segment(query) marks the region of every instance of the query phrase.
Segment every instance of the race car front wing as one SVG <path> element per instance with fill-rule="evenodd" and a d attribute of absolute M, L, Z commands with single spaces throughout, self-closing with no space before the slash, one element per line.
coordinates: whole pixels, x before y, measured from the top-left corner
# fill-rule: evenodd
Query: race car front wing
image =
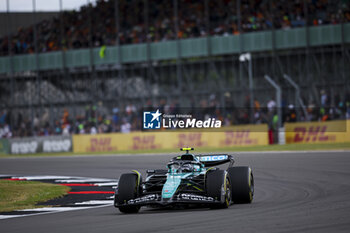
<path fill-rule="evenodd" d="M 140 206 L 151 205 L 157 205 L 164 206 L 178 204 L 217 204 L 221 202 L 216 200 L 212 197 L 205 196 L 194 194 L 186 193 L 182 193 L 177 195 L 176 195 L 171 198 L 162 198 L 161 195 L 157 194 L 150 194 L 133 199 L 129 200 L 122 204 L 118 204 L 115 200 L 114 205 L 116 207 L 125 206 L 136 205 Z"/>

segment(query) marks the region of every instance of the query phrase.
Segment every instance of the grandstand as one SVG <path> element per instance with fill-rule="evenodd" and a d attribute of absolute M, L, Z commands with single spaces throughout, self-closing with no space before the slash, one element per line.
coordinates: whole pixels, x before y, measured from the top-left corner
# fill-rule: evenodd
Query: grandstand
<path fill-rule="evenodd" d="M 91 128 L 97 128 L 98 132 L 119 132 L 123 124 L 131 124 L 131 130 L 140 130 L 141 108 L 150 106 L 173 110 L 180 107 L 195 108 L 217 108 L 221 111 L 219 115 L 227 120 L 228 124 L 259 123 L 266 122 L 273 128 L 269 108 L 275 106 L 275 88 L 264 78 L 266 74 L 282 88 L 282 114 L 282 121 L 297 121 L 343 119 L 350 116 L 350 56 L 349 52 L 350 36 L 350 2 L 346 0 L 300 0 L 296 1 L 278 0 L 159 0 L 100 0 L 94 5 L 84 5 L 77 11 L 60 11 L 58 15 L 40 20 L 36 23 L 13 30 L 12 25 L 16 25 L 16 17 L 9 11 L 6 15 L 8 33 L 0 37 L 0 128 L 10 128 L 2 136 L 21 136 L 62 134 L 66 127 L 72 133 L 89 132 Z M 289 76 L 301 90 L 299 97 L 292 84 L 283 77 Z M 238 59 L 245 53 L 251 53 L 251 59 L 246 61 Z M 249 82 L 249 71 L 252 71 L 252 80 Z"/>

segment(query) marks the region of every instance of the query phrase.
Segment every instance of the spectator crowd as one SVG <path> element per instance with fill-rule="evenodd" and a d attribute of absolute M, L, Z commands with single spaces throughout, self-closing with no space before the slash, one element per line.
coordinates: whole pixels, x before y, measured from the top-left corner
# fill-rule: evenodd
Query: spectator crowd
<path fill-rule="evenodd" d="M 252 32 L 261 30 L 284 29 L 314 25 L 335 24 L 350 22 L 350 0 L 240 0 L 239 5 L 236 0 L 208 0 L 208 17 L 206 17 L 205 0 L 178 0 L 178 31 L 176 31 L 173 0 L 119 0 L 119 7 L 120 31 L 116 28 L 115 0 L 98 0 L 95 5 L 86 5 L 81 7 L 79 11 L 65 11 L 58 17 L 45 20 L 26 28 L 20 28 L 10 36 L 10 43 L 7 36 L 0 38 L 0 55 L 8 55 L 9 42 L 13 54 L 28 54 L 35 53 L 34 28 L 37 32 L 37 48 L 40 53 L 52 51 L 86 48 L 90 46 L 95 47 L 106 45 L 115 45 L 118 37 L 120 44 L 132 44 L 173 40 L 177 38 L 185 39 L 219 35 L 221 36 L 236 35 L 242 32 Z M 5 109 L 0 111 L 0 137 L 14 137 L 37 136 L 69 134 L 88 134 L 118 132 L 126 133 L 142 129 L 142 115 L 143 107 L 159 108 L 160 112 L 170 114 L 180 112 L 180 106 L 176 101 L 172 102 L 161 100 L 156 103 L 148 101 L 146 106 L 141 106 L 131 103 L 121 106 L 107 108 L 103 109 L 99 106 L 88 106 L 78 114 L 74 114 L 66 108 L 56 115 L 46 110 L 37 114 L 30 111 L 14 112 Z M 250 101 L 248 95 L 243 108 L 235 108 L 230 93 L 225 93 L 225 104 L 221 105 L 216 96 L 212 94 L 198 102 L 199 106 L 195 105 L 194 101 L 189 112 L 198 118 L 204 119 L 208 117 L 219 119 L 227 126 L 232 125 L 254 123 L 268 123 L 271 129 L 276 127 L 276 108 L 281 107 L 283 111 L 283 122 L 291 122 L 299 120 L 310 121 L 325 121 L 335 119 L 350 119 L 350 96 L 343 99 L 338 96 L 334 97 L 332 103 L 324 90 L 321 94 L 320 106 L 311 103 L 307 106 L 306 113 L 299 115 L 301 111 L 297 111 L 293 105 L 284 101 L 281 106 L 277 106 L 273 99 L 263 103 L 254 99 L 254 108 L 250 110 Z M 148 12 L 148 26 L 145 19 L 145 12 Z M 147 11 L 144 7 L 145 2 L 148 2 Z"/>
<path fill-rule="evenodd" d="M 227 126 L 245 124 L 260 124 L 264 123 L 268 124 L 271 130 L 276 130 L 278 118 L 277 113 L 277 104 L 273 98 L 263 103 L 255 99 L 253 110 L 253 120 L 251 117 L 250 98 L 247 96 L 243 107 L 236 107 L 231 95 L 228 91 L 224 96 L 224 106 L 221 106 L 217 97 L 213 94 L 200 100 L 198 106 L 192 101 L 192 107 L 185 108 L 181 108 L 177 101 L 169 103 L 163 99 L 156 103 L 148 100 L 145 106 L 139 106 L 130 103 L 125 105 L 111 108 L 102 107 L 98 105 L 88 106 L 78 114 L 74 116 L 66 108 L 60 113 L 50 117 L 49 111 L 45 111 L 41 115 L 37 114 L 34 118 L 30 117 L 23 112 L 12 113 L 6 110 L 0 111 L 0 138 L 58 135 L 107 133 L 115 132 L 128 133 L 132 131 L 140 131 L 143 126 L 143 111 L 159 109 L 159 112 L 169 115 L 182 114 L 190 114 L 194 118 L 204 120 L 210 118 L 218 119 L 222 121 L 223 126 Z M 326 121 L 338 119 L 350 119 L 350 94 L 347 94 L 343 99 L 337 94 L 332 102 L 330 97 L 326 91 L 321 90 L 320 101 L 320 106 L 311 103 L 306 106 L 306 116 L 301 109 L 296 109 L 293 104 L 282 101 L 282 123 L 288 122 L 307 121 Z"/>
<path fill-rule="evenodd" d="M 167 0 L 146 1 L 142 0 L 119 0 L 119 9 L 120 29 L 117 33 L 114 0 L 98 0 L 96 5 L 83 5 L 79 11 L 65 11 L 58 17 L 41 21 L 36 24 L 38 52 L 43 52 L 92 47 L 99 47 L 105 45 L 115 45 L 118 36 L 120 44 L 130 44 L 165 41 L 169 40 L 199 37 L 210 35 L 233 35 L 242 32 L 276 29 L 286 29 L 308 25 L 337 24 L 350 21 L 350 0 L 297 0 L 293 1 L 285 0 L 241 0 L 239 5 L 236 0 L 208 0 L 209 23 L 207 24 L 205 1 L 201 0 L 178 0 L 178 32 L 176 33 L 173 1 Z M 26 28 L 19 28 L 17 32 L 11 35 L 10 45 L 13 54 L 26 54 L 35 52 L 34 31 L 34 25 Z M 8 55 L 8 36 L 3 36 L 0 40 L 0 55 Z M 148 26 L 146 25 L 144 5 L 148 1 L 147 11 L 148 15 Z M 241 14 L 241 21 L 237 18 Z"/>

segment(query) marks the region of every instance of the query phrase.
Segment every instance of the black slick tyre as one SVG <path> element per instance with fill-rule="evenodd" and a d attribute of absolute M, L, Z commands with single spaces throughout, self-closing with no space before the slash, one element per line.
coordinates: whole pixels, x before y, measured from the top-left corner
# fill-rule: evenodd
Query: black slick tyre
<path fill-rule="evenodd" d="M 209 171 L 206 176 L 206 190 L 208 197 L 212 197 L 216 200 L 221 202 L 221 203 L 210 207 L 213 208 L 228 208 L 231 202 L 231 184 L 230 179 L 226 171 L 220 170 L 217 170 L 213 171 Z M 224 190 L 224 192 L 221 191 Z"/>
<path fill-rule="evenodd" d="M 250 203 L 253 201 L 254 191 L 254 182 L 253 175 L 252 171 L 250 167 L 242 166 L 240 167 L 232 167 L 227 170 L 230 177 L 232 190 L 231 192 L 232 194 L 232 199 L 234 203 Z"/>
<path fill-rule="evenodd" d="M 126 174 L 122 174 L 119 180 L 118 185 L 118 195 L 115 196 L 115 202 L 118 204 L 124 204 L 128 202 L 129 200 L 137 198 L 139 190 L 138 177 L 136 174 L 132 173 L 128 173 Z M 136 213 L 140 210 L 140 206 L 121 206 L 117 208 L 119 208 L 120 212 L 125 213 Z"/>

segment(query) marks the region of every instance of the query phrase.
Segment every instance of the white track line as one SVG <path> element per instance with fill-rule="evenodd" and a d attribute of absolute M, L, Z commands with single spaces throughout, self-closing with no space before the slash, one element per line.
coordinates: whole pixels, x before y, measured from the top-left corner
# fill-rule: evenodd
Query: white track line
<path fill-rule="evenodd" d="M 62 183 L 89 183 L 102 182 L 100 183 L 105 182 L 113 182 L 116 180 L 107 179 L 95 178 L 97 179 L 91 178 L 87 178 L 85 179 L 63 179 L 55 180 L 55 182 Z"/>
<path fill-rule="evenodd" d="M 5 219 L 13 218 L 18 217 L 22 217 L 27 216 L 29 215 L 0 215 L 0 220 Z"/>
<path fill-rule="evenodd" d="M 57 207 L 58 208 L 66 208 L 65 210 L 51 211 L 35 213 L 31 214 L 21 215 L 0 215 L 0 220 L 5 219 L 20 217 L 25 217 L 39 215 L 47 214 L 58 213 L 68 211 L 80 210 L 87 209 L 99 208 L 104 207 L 110 206 L 113 204 L 106 204 L 104 205 L 95 206 L 81 207 L 72 207 L 71 206 L 69 210 L 68 208 L 70 207 Z M 36 209 L 32 209 L 33 212 Z M 18 210 L 21 211 L 26 211 L 24 210 Z M 43 209 L 45 208 L 40 208 Z M 50 209 L 52 208 L 47 208 Z"/>
<path fill-rule="evenodd" d="M 118 182 L 108 182 L 106 183 L 94 183 L 94 185 L 99 186 L 114 186 L 118 185 Z"/>
<path fill-rule="evenodd" d="M 82 209 L 86 209 L 90 207 L 42 207 L 44 208 L 39 208 L 29 209 L 21 210 L 19 211 L 30 212 L 39 212 L 43 211 L 52 212 L 61 212 L 75 210 Z"/>
<path fill-rule="evenodd" d="M 88 201 L 75 203 L 75 205 L 89 205 L 104 204 L 112 204 L 115 202 L 112 200 L 90 200 L 92 201 Z"/>
<path fill-rule="evenodd" d="M 64 179 L 69 179 L 74 177 L 64 176 L 13 176 L 12 178 L 18 179 L 33 180 L 47 180 Z"/>
<path fill-rule="evenodd" d="M 110 186 L 115 185 L 117 184 L 115 179 L 96 178 L 82 177 L 59 176 L 48 175 L 44 176 L 11 176 L 11 178 L 18 179 L 22 179 L 30 181 L 31 180 L 55 180 L 55 182 L 62 183 L 77 183 L 96 182 L 102 185 L 97 185 L 100 186 Z M 7 175 L 0 175 L 0 177 L 7 177 Z M 112 184 L 110 185 L 104 185 L 102 184 L 107 183 Z"/>

